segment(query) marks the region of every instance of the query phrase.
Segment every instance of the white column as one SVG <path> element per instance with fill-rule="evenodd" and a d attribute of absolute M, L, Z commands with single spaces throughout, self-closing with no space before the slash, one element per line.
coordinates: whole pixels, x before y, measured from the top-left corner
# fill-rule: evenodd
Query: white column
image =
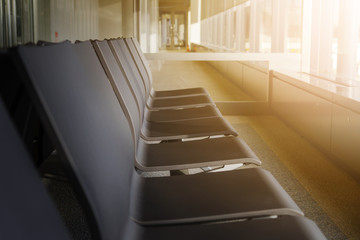
<path fill-rule="evenodd" d="M 289 1 L 287 0 L 273 0 L 272 11 L 272 26 L 271 47 L 271 52 L 285 52 L 286 27 L 287 25 L 287 17 L 286 15 L 288 10 L 288 5 Z"/>
<path fill-rule="evenodd" d="M 250 52 L 259 52 L 260 50 L 260 40 L 261 14 L 260 8 L 261 6 L 261 2 L 257 0 L 250 0 Z"/>
<path fill-rule="evenodd" d="M 311 46 L 311 35 L 312 15 L 312 0 L 303 0 L 302 27 L 302 35 L 301 56 L 301 71 L 304 72 L 309 73 L 310 71 Z"/>
<path fill-rule="evenodd" d="M 245 6 L 243 3 L 242 5 L 238 6 L 236 12 L 237 25 L 236 32 L 236 50 L 241 52 L 245 52 L 245 43 L 246 31 L 245 33 L 246 25 Z"/>
<path fill-rule="evenodd" d="M 219 36 L 219 47 L 222 49 L 224 49 L 226 44 L 225 38 L 227 37 L 226 34 L 225 16 L 225 12 L 220 12 L 219 15 L 218 32 L 219 30 L 218 38 Z"/>
<path fill-rule="evenodd" d="M 343 81 L 354 80 L 356 76 L 356 70 L 357 44 L 359 40 L 359 24 L 359 16 L 358 18 L 359 5 L 360 5 L 358 0 L 349 0 L 345 1 L 340 1 L 339 14 L 338 50 L 337 57 L 337 79 Z"/>
<path fill-rule="evenodd" d="M 158 4 L 158 0 L 151 0 L 150 11 L 150 25 L 148 34 L 150 35 L 149 47 L 149 51 L 152 52 L 157 52 L 159 47 L 158 46 L 158 19 L 159 13 Z"/>
<path fill-rule="evenodd" d="M 123 37 L 130 37 L 134 36 L 134 1 L 132 0 L 123 0 L 121 1 L 122 9 L 122 33 Z"/>
<path fill-rule="evenodd" d="M 139 41 L 141 48 L 142 51 L 144 52 L 148 52 L 147 45 L 147 41 L 148 41 L 146 32 L 147 20 L 147 2 L 149 1 L 140 1 L 140 5 L 139 24 L 139 32 L 140 36 L 139 37 Z"/>
<path fill-rule="evenodd" d="M 226 28 L 225 30 L 224 41 L 225 39 L 224 43 L 227 49 L 231 49 L 233 47 L 231 46 L 233 33 L 232 31 L 233 27 L 232 11 L 231 10 L 227 10 L 225 13 L 225 22 L 226 24 L 222 25 Z"/>
<path fill-rule="evenodd" d="M 330 73 L 332 68 L 332 52 L 333 30 L 333 0 L 320 0 L 316 1 L 313 1 L 312 10 L 312 21 L 311 44 L 310 74 L 319 75 L 325 77 L 330 77 Z"/>
<path fill-rule="evenodd" d="M 203 36 L 202 37 L 203 30 L 202 28 L 204 24 L 204 21 L 201 21 L 201 0 L 191 0 L 191 14 L 190 21 L 188 21 L 190 28 L 190 37 L 190 41 L 188 41 L 189 46 L 190 44 L 190 42 L 197 43 L 197 44 L 201 43 Z"/>
<path fill-rule="evenodd" d="M 218 47 L 219 45 L 219 37 L 218 37 L 220 33 L 219 29 L 218 25 L 219 27 L 219 15 L 214 15 L 212 29 L 213 27 L 213 35 L 212 33 L 213 38 L 213 42 L 214 46 Z"/>

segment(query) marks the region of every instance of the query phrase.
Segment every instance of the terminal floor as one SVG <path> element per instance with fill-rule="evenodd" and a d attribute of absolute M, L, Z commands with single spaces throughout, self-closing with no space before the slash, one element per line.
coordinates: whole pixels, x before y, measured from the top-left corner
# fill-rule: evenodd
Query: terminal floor
<path fill-rule="evenodd" d="M 238 130 L 239 134 L 250 146 L 263 162 L 263 167 L 271 172 L 298 204 L 309 218 L 316 222 L 329 239 L 360 239 L 360 183 L 350 176 L 324 154 L 305 139 L 275 116 L 267 115 L 258 115 L 254 116 L 226 116 L 230 123 Z M 209 65 L 203 62 L 157 61 L 152 61 L 151 66 L 154 76 L 154 89 L 159 90 L 192 87 L 205 87 L 215 101 L 248 101 L 252 98 L 242 92 L 240 88 L 228 80 Z M 236 188 L 237 186 L 230 186 Z"/>
<path fill-rule="evenodd" d="M 315 221 L 328 239 L 360 239 L 360 184 L 329 159 L 320 151 L 305 139 L 275 116 L 269 115 L 224 116 L 235 127 L 239 134 L 258 156 L 263 163 L 261 167 L 270 171 L 303 211 L 307 217 Z M 215 101 L 248 101 L 252 99 L 244 93 L 234 84 L 228 81 L 220 74 L 206 63 L 200 62 L 168 62 L 152 61 L 151 65 L 154 75 L 154 85 L 156 89 L 171 89 L 201 86 L 206 87 Z M 74 239 L 91 239 L 85 216 L 75 197 L 74 192 L 66 180 L 60 180 L 46 177 L 43 181 L 52 195 Z M 57 170 L 56 154 L 53 159 L 49 159 L 48 164 Z M 159 176 L 170 174 L 161 172 L 153 174 Z M 242 186 L 233 186 L 230 182 L 228 187 L 235 189 Z"/>
<path fill-rule="evenodd" d="M 151 69 L 153 74 L 153 83 L 154 89 L 159 90 L 175 89 L 193 87 L 204 87 L 209 93 L 214 101 L 249 101 L 253 99 L 250 96 L 241 91 L 239 87 L 235 83 L 228 81 L 218 72 L 207 63 L 199 61 L 154 61 L 156 60 L 150 62 Z"/>

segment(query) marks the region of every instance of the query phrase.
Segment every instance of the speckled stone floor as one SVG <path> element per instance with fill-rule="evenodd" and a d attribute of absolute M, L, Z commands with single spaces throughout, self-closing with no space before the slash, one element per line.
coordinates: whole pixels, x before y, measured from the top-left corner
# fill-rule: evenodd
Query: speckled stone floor
<path fill-rule="evenodd" d="M 284 187 L 295 199 L 309 217 L 317 223 L 330 239 L 360 239 L 360 184 L 315 147 L 276 117 L 267 115 L 258 116 L 225 116 L 229 121 L 239 132 L 264 163 L 262 167 L 270 170 L 282 183 Z M 203 62 L 153 61 L 151 65 L 154 76 L 154 88 L 157 90 L 203 86 L 208 89 L 214 101 L 248 101 L 252 99 L 239 88 L 207 64 Z M 272 159 L 277 159 L 275 164 Z M 316 209 L 311 209 L 316 205 Z"/>
<path fill-rule="evenodd" d="M 268 115 L 258 115 L 254 116 L 224 116 L 235 127 L 239 134 L 264 163 L 261 167 L 270 171 L 304 212 L 306 216 L 315 222 L 329 239 L 360 239 L 360 184 L 330 160 L 320 151 L 292 129 L 274 116 Z M 227 80 L 220 74 L 205 63 L 197 62 L 188 62 L 184 63 L 176 62 L 153 62 L 151 66 L 154 73 L 154 85 L 156 90 L 181 88 L 201 86 L 207 88 L 215 101 L 246 101 L 252 100 L 235 85 Z M 90 239 L 85 219 L 69 185 L 66 181 L 44 179 L 44 182 L 56 200 L 57 204 L 75 239 Z M 153 173 L 158 176 L 169 175 L 165 172 Z"/>

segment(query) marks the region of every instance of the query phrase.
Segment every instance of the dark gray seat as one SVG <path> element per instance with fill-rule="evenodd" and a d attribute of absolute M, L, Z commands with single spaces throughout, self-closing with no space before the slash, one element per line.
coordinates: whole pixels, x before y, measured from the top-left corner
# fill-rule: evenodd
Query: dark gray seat
<path fill-rule="evenodd" d="M 233 137 L 224 137 L 222 138 L 206 139 L 194 141 L 177 141 L 158 144 L 149 144 L 144 141 L 139 139 L 136 151 L 136 167 L 143 171 L 155 171 L 178 170 L 197 168 L 213 167 L 234 164 L 250 164 L 261 165 L 261 161 L 242 139 Z"/>
<path fill-rule="evenodd" d="M 218 107 L 210 106 L 205 106 L 201 107 L 187 108 L 176 109 L 154 110 L 150 110 L 146 107 L 144 113 L 144 118 L 146 121 L 155 122 L 174 121 L 179 120 L 194 119 L 212 117 L 221 117 L 222 115 L 218 109 L 216 108 Z"/>
<path fill-rule="evenodd" d="M 287 216 L 283 216 L 275 219 L 263 219 L 238 222 L 215 224 L 187 225 L 183 225 L 156 227 L 141 227 L 138 225 L 130 224 L 129 228 L 128 239 L 171 239 L 175 240 L 190 239 L 203 239 L 212 240 L 225 239 L 230 240 L 234 239 L 259 240 L 277 240 L 281 239 L 302 240 L 322 240 L 326 238 L 313 222 L 303 217 Z"/>
<path fill-rule="evenodd" d="M 208 94 L 190 95 L 181 95 L 169 97 L 152 97 L 149 90 L 145 84 L 140 74 L 139 69 L 136 65 L 129 65 L 134 74 L 136 74 L 135 78 L 135 82 L 140 89 L 142 94 L 146 101 L 146 106 L 150 109 L 158 110 L 163 109 L 191 108 L 194 107 L 210 106 L 214 107 L 216 105 Z M 126 56 L 130 60 L 131 57 Z M 121 38 L 119 41 L 122 42 Z"/>
<path fill-rule="evenodd" d="M 153 91 L 151 81 L 151 71 L 145 67 L 142 61 L 141 57 L 144 58 L 143 54 L 139 55 L 137 50 L 130 37 L 125 39 L 118 39 L 118 41 L 125 41 L 130 54 L 133 61 L 130 61 L 136 65 L 144 84 L 146 95 L 153 98 L 156 96 L 160 96 L 163 98 L 167 98 L 186 95 L 186 92 L 192 93 L 193 90 L 198 89 L 201 93 L 194 95 L 208 95 L 204 88 L 182 89 L 166 91 Z M 183 108 L 177 111 L 171 110 L 150 110 L 146 107 L 145 110 L 144 119 L 151 121 L 167 121 L 189 119 L 203 118 L 207 117 L 222 116 L 219 110 L 214 106 L 209 105 L 200 107 L 192 108 Z M 152 92 L 155 95 L 151 95 Z"/>
<path fill-rule="evenodd" d="M 209 95 L 202 95 L 182 96 L 162 98 L 153 98 L 151 97 L 149 89 L 145 83 L 143 77 L 144 75 L 142 69 L 137 66 L 130 53 L 128 48 L 122 38 L 117 40 L 111 40 L 111 41 L 119 55 L 118 57 L 124 55 L 125 59 L 120 63 L 124 66 L 124 70 L 128 76 L 130 84 L 132 84 L 134 89 L 138 88 L 139 93 L 137 96 L 143 100 L 145 105 L 150 109 L 167 109 L 188 108 L 206 106 L 215 106 L 215 104 Z M 115 43 L 116 42 L 121 46 L 117 47 Z M 123 59 L 119 59 L 120 61 Z"/>
<path fill-rule="evenodd" d="M 3 192 L 0 202 L 1 213 L 0 218 L 0 235 L 1 239 L 15 240 L 26 239 L 42 240 L 53 239 L 65 240 L 70 239 L 62 222 L 43 186 L 12 125 L 0 100 L 0 125 L 2 134 L 0 136 L 0 151 L 2 162 L 2 168 L 0 168 L 0 185 Z M 221 237 L 228 239 L 243 238 L 254 239 L 325 239 L 321 232 L 313 222 L 303 217 L 285 216 L 278 219 L 266 219 L 236 223 L 201 225 L 189 225 L 150 227 L 143 227 L 130 220 L 128 216 L 124 216 L 128 221 L 125 229 L 116 222 L 112 222 L 110 226 L 113 231 L 101 227 L 93 234 L 103 240 L 131 239 L 135 240 L 146 239 L 197 239 L 201 238 L 214 239 Z"/>
<path fill-rule="evenodd" d="M 0 187 L 1 191 L 0 204 L 0 239 L 15 240 L 26 239 L 49 240 L 47 239 L 62 240 L 70 239 L 57 211 L 51 201 L 35 169 L 32 161 L 29 157 L 6 111 L 2 101 L 0 101 L 0 126 L 1 130 L 0 139 L 0 154 L 1 158 L 0 177 Z"/>
<path fill-rule="evenodd" d="M 6 53 L 6 49 L 1 49 L 0 52 L 1 79 L 0 84 L 0 94 L 3 100 L 3 102 L 9 113 L 24 142 L 26 148 L 34 161 L 36 165 L 40 165 L 50 154 L 54 150 L 51 144 L 43 130 L 39 120 L 37 117 L 29 97 L 26 93 L 24 88 L 20 83 L 18 74 L 11 62 L 10 56 Z"/>
<path fill-rule="evenodd" d="M 273 215 L 303 215 L 301 211 L 270 173 L 261 169 L 250 169 L 212 174 L 199 174 L 191 176 L 170 177 L 151 179 L 143 178 L 134 171 L 134 145 L 129 124 L 108 81 L 102 81 L 92 74 L 85 71 L 70 44 L 65 43 L 57 45 L 42 47 L 20 46 L 13 52 L 18 61 L 19 71 L 24 72 L 24 79 L 43 119 L 52 137 L 60 156 L 71 169 L 74 177 L 81 188 L 84 195 L 100 229 L 112 235 L 123 229 L 114 228 L 115 223 L 121 227 L 126 228 L 127 215 L 136 221 L 146 224 L 165 224 L 197 222 L 239 218 L 258 217 Z M 201 193 L 210 189 L 214 192 L 219 192 L 223 195 L 212 195 L 212 202 L 203 197 Z M 226 187 L 236 181 L 241 184 L 235 190 Z M 202 202 L 202 207 L 194 211 L 194 202 Z M 173 194 L 182 197 L 173 202 L 169 202 Z M 149 207 L 157 209 L 156 213 L 144 210 Z M 181 213 L 176 210 L 188 209 Z M 213 205 L 221 201 L 221 205 Z M 168 212 L 171 205 L 173 210 Z M 257 186 L 251 189 L 251 185 Z"/>
<path fill-rule="evenodd" d="M 138 110 L 137 115 L 141 116 L 139 122 L 142 123 L 141 135 L 145 140 L 152 141 L 170 140 L 219 135 L 231 135 L 236 136 L 237 134 L 235 130 L 226 120 L 221 117 L 211 117 L 199 119 L 192 119 L 164 122 L 150 122 L 143 119 L 145 104 L 144 95 L 138 86 L 140 83 L 136 84 L 135 78 L 140 77 L 133 74 L 138 74 L 140 73 L 131 70 L 131 67 L 136 67 L 130 65 L 126 57 L 131 58 L 131 57 L 127 51 L 128 56 L 125 56 L 126 53 L 121 50 L 127 50 L 124 41 L 122 46 L 119 46 L 117 40 L 111 40 L 108 45 L 107 41 L 95 41 L 94 46 L 105 70 L 108 74 L 109 80 L 114 82 L 113 85 L 117 87 L 126 100 L 130 100 L 134 99 L 135 103 L 133 107 Z"/>
<path fill-rule="evenodd" d="M 227 137 L 210 139 L 204 139 L 200 141 L 193 141 L 187 142 L 179 141 L 169 142 L 158 144 L 148 144 L 140 138 L 140 127 L 141 121 L 139 112 L 137 109 L 137 104 L 120 69 L 116 65 L 116 61 L 113 57 L 114 61 L 108 61 L 108 65 L 105 65 L 112 85 L 118 100 L 122 107 L 131 125 L 135 137 L 136 151 L 136 159 L 137 167 L 143 171 L 172 170 L 223 165 L 239 163 L 252 163 L 258 165 L 262 164 L 245 142 L 240 139 L 231 136 Z M 89 73 L 90 72 L 100 80 L 108 81 L 103 68 L 102 68 L 90 43 L 77 43 L 74 48 Z M 103 50 L 109 53 L 110 49 L 106 42 L 100 42 L 99 45 L 103 45 Z M 110 70 L 109 65 L 115 65 Z"/>
<path fill-rule="evenodd" d="M 123 64 L 125 74 L 130 82 L 131 83 L 137 81 L 141 82 L 138 85 L 142 82 L 141 79 L 145 82 L 148 77 L 139 57 L 136 53 L 136 49 L 134 47 L 131 43 L 130 39 L 119 39 L 115 40 L 111 40 L 109 44 L 113 47 L 114 54 L 119 60 L 120 64 Z M 177 111 L 157 110 L 158 111 L 150 110 L 146 107 L 144 114 L 144 119 L 150 121 L 150 122 L 179 120 L 190 119 L 199 119 L 213 117 L 222 117 L 220 111 L 214 106 L 201 106 L 203 107 L 189 108 L 183 108 Z M 149 87 L 147 87 L 147 84 L 144 84 L 145 89 L 141 88 L 141 94 L 145 95 L 147 98 L 151 98 Z M 166 99 L 162 98 L 162 100 L 167 101 L 171 101 L 176 98 L 168 98 Z M 190 98 L 183 98 L 184 99 L 192 99 Z"/>
<path fill-rule="evenodd" d="M 172 90 L 160 91 L 155 91 L 152 87 L 152 75 L 146 59 L 142 52 L 138 43 L 136 39 L 134 38 L 126 38 L 125 40 L 131 50 L 132 54 L 133 52 L 134 59 L 138 59 L 136 61 L 139 68 L 140 69 L 142 69 L 144 85 L 147 87 L 149 93 L 152 97 L 161 98 L 181 96 L 205 95 L 209 95 L 205 88 L 197 87 L 199 88 L 176 89 Z"/>
<path fill-rule="evenodd" d="M 182 96 L 170 98 L 147 98 L 146 105 L 149 109 L 154 110 L 168 109 L 189 108 L 207 106 L 215 106 L 215 104 L 209 95 L 195 95 L 193 96 Z"/>
<path fill-rule="evenodd" d="M 301 211 L 277 182 L 271 174 L 271 173 L 260 168 L 250 168 L 235 171 L 188 175 L 186 176 L 181 175 L 162 178 L 140 178 L 136 176 L 133 178 L 132 191 L 132 201 L 130 214 L 135 221 L 143 225 L 155 225 L 188 223 L 205 222 L 223 220 L 247 218 L 252 217 L 279 215 L 302 215 Z"/>

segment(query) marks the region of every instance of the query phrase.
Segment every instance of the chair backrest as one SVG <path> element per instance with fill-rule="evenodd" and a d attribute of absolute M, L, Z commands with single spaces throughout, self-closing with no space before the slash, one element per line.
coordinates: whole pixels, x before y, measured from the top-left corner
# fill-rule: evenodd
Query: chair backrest
<path fill-rule="evenodd" d="M 13 78 L 16 73 L 12 68 L 14 68 L 11 63 L 10 57 L 8 54 L 6 49 L 0 49 L 0 64 L 2 75 L 2 79 L 0 82 L 0 94 L 6 107 L 11 111 L 9 112 L 13 112 L 13 107 L 17 102 L 20 94 L 19 93 L 21 90 L 21 86 L 20 82 Z"/>
<path fill-rule="evenodd" d="M 59 240 L 65 240 L 70 239 L 67 231 L 56 209 L 40 179 L 40 178 L 18 135 L 0 98 L 0 154 L 1 158 L 0 177 L 0 187 L 1 191 L 0 204 L 0 239 L 31 239 L 46 240 L 50 239 Z"/>
<path fill-rule="evenodd" d="M 152 86 L 152 82 L 153 82 L 151 70 L 148 63 L 146 58 L 143 52 L 142 51 L 140 46 L 136 38 L 132 37 L 130 38 L 129 38 L 133 44 L 133 46 L 134 46 L 142 61 L 143 65 L 145 68 L 148 75 L 148 80 L 150 81 L 146 84 L 149 84 L 151 90 Z"/>
<path fill-rule="evenodd" d="M 125 76 L 130 86 L 134 91 L 135 95 L 135 97 L 139 103 L 140 109 L 141 117 L 143 117 L 143 115 L 145 107 L 145 103 L 148 96 L 145 90 L 143 83 L 141 79 L 141 76 L 137 68 L 137 67 L 132 64 L 131 63 L 131 57 L 128 52 L 127 54 L 126 51 L 126 46 L 120 45 L 118 41 L 116 40 L 108 40 L 109 44 L 113 51 L 113 53 L 115 57 L 119 64 L 119 67 L 123 69 L 124 76 Z"/>
<path fill-rule="evenodd" d="M 123 38 L 119 38 L 117 39 L 113 39 L 109 41 L 114 44 L 117 42 L 119 46 L 122 51 L 122 54 L 127 61 L 127 63 L 132 71 L 135 78 L 136 78 L 135 81 L 138 85 L 142 92 L 145 92 L 143 93 L 147 94 L 147 87 L 144 82 L 142 74 L 139 68 L 133 61 L 131 54 L 124 41 Z"/>
<path fill-rule="evenodd" d="M 143 90 L 147 100 L 150 94 L 150 89 L 147 89 L 141 68 L 139 67 L 132 56 L 132 55 L 123 38 L 121 39 L 112 40 L 111 42 L 115 42 L 118 44 L 119 48 L 118 55 L 121 53 L 122 58 L 124 58 L 129 66 L 130 66 L 129 71 L 130 69 L 133 73 L 134 78 L 135 77 L 136 78 L 132 79 L 140 85 L 141 83 L 144 86 Z"/>
<path fill-rule="evenodd" d="M 136 145 L 140 134 L 141 118 L 141 114 L 140 107 L 134 96 L 133 89 L 129 85 L 129 83 L 124 75 L 122 71 L 121 65 L 119 66 L 115 57 L 107 41 L 94 41 L 93 45 L 103 67 L 107 75 L 108 79 L 113 87 L 114 91 L 119 102 L 122 106 L 124 111 L 128 117 L 129 123 L 133 129 L 134 141 Z"/>
<path fill-rule="evenodd" d="M 3 102 L 9 113 L 13 121 L 20 136 L 24 142 L 26 148 L 37 165 L 41 164 L 43 160 L 47 158 L 54 149 L 43 130 L 42 126 L 38 118 L 33 106 L 25 89 L 19 78 L 19 77 L 9 55 L 5 50 L 0 50 L 0 67 L 1 73 L 0 90 L 0 94 L 3 100 Z"/>
<path fill-rule="evenodd" d="M 63 43 L 50 46 L 38 47 L 18 46 L 13 55 L 18 61 L 19 71 L 24 73 L 23 77 L 36 104 L 61 158 L 68 168 L 71 179 L 75 180 L 74 185 L 87 213 L 92 215 L 89 221 L 91 228 L 103 239 L 121 239 L 124 233 L 129 216 L 129 197 L 131 186 L 131 180 L 134 170 L 134 146 L 131 140 L 132 134 L 125 116 L 109 82 L 98 78 L 97 74 L 87 72 L 86 63 L 82 64 L 77 55 L 76 51 L 70 43 Z"/>
<path fill-rule="evenodd" d="M 151 72 L 150 68 L 145 68 L 148 67 L 147 62 L 147 60 L 144 61 L 146 61 L 145 65 L 144 63 L 134 44 L 132 40 L 132 38 L 123 38 L 118 40 L 119 41 L 124 41 L 126 44 L 129 51 L 139 70 L 146 88 L 147 93 L 150 94 L 152 88 L 151 83 L 150 77 L 152 76 L 150 70 Z"/>

